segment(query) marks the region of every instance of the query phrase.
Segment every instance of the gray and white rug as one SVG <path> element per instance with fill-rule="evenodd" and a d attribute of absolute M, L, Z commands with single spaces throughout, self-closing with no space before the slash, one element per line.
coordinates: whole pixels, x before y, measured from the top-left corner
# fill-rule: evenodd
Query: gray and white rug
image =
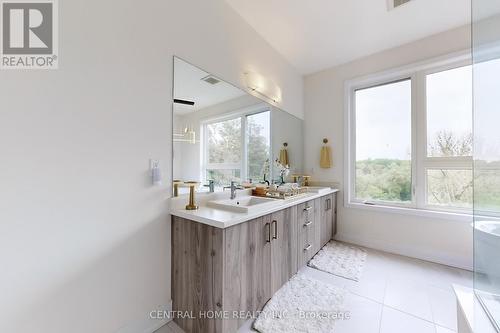
<path fill-rule="evenodd" d="M 293 332 L 316 333 L 332 333 L 337 320 L 341 319 L 345 314 L 342 307 L 346 293 L 345 289 L 341 288 L 298 274 L 293 277 L 281 288 L 276 293 L 266 305 L 253 325 L 254 329 L 262 333 L 289 333 Z"/>
<path fill-rule="evenodd" d="M 332 240 L 328 243 L 312 258 L 308 264 L 310 267 L 330 273 L 350 280 L 359 281 L 367 256 L 367 252 L 363 249 L 338 242 Z"/>

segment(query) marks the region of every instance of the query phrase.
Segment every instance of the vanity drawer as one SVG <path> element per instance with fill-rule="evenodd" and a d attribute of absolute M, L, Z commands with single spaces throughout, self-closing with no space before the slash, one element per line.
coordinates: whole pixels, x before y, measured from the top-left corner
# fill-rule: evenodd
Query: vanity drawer
<path fill-rule="evenodd" d="M 321 229 L 319 212 L 320 213 L 321 202 L 319 198 L 297 205 L 297 219 L 298 241 L 298 263 L 300 268 L 307 263 L 320 249 L 320 235 Z"/>
<path fill-rule="evenodd" d="M 305 214 L 304 218 L 298 219 L 297 224 L 297 228 L 299 235 L 299 237 L 302 236 L 306 239 L 312 239 L 314 238 L 317 221 L 315 220 L 314 216 L 316 215 L 311 212 L 310 214 Z"/>
<path fill-rule="evenodd" d="M 316 228 L 318 228 L 315 216 L 315 201 L 308 201 L 297 206 L 297 214 L 298 244 L 298 263 L 299 267 L 305 266 L 310 259 L 311 259 L 315 252 L 315 240 Z"/>
<path fill-rule="evenodd" d="M 297 208 L 297 221 L 299 225 L 300 226 L 311 221 L 314 223 L 315 215 L 315 202 L 314 200 L 312 201 L 305 202 L 303 203 L 298 205 Z"/>
<path fill-rule="evenodd" d="M 308 261 L 312 258 L 315 253 L 315 230 L 314 223 L 306 227 L 302 226 L 298 238 L 298 263 L 299 267 L 306 265 Z"/>
<path fill-rule="evenodd" d="M 320 226 L 320 220 L 318 215 L 320 207 L 320 200 L 313 200 L 297 205 L 297 229 L 299 234 L 308 232 L 309 233 L 316 233 L 316 238 L 314 238 L 314 246 L 316 250 L 320 250 L 316 246 L 320 244 L 316 240 L 317 236 L 319 236 Z"/>

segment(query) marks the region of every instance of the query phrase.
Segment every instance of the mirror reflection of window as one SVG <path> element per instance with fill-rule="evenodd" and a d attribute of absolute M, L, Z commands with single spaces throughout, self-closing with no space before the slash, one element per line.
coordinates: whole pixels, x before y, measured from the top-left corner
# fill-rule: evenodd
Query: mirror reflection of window
<path fill-rule="evenodd" d="M 264 182 L 264 169 L 265 165 L 270 159 L 271 140 L 270 135 L 270 111 L 266 111 L 260 113 L 249 115 L 247 117 L 247 140 L 246 159 L 247 163 L 246 174 L 247 180 L 251 180 L 254 182 Z"/>
<path fill-rule="evenodd" d="M 206 122 L 204 126 L 204 141 L 205 147 L 202 151 L 202 158 L 205 166 L 202 172 L 205 181 L 214 180 L 216 187 L 222 187 L 228 185 L 231 181 L 256 183 L 264 181 L 264 165 L 270 158 L 271 143 L 270 132 L 270 116 L 271 112 L 266 106 L 265 111 L 248 114 L 242 114 L 229 119 Z"/>
<path fill-rule="evenodd" d="M 205 180 L 214 180 L 216 186 L 222 186 L 226 185 L 232 181 L 240 178 L 241 174 L 242 140 L 242 129 L 240 117 L 232 119 L 206 124 L 205 129 L 206 136 L 205 137 L 206 149 L 204 161 L 206 161 L 205 176 Z"/>

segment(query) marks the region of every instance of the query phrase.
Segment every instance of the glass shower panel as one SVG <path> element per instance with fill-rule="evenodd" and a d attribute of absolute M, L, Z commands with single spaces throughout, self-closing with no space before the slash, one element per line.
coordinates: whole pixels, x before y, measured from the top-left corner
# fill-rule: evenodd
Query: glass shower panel
<path fill-rule="evenodd" d="M 498 330 L 500 326 L 500 0 L 472 0 L 473 22 L 473 63 L 474 111 L 474 288 L 477 296 L 494 324 Z"/>

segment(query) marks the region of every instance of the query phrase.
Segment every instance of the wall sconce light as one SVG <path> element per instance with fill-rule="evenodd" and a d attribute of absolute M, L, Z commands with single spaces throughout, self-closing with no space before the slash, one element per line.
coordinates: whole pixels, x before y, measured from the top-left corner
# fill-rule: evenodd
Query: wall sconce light
<path fill-rule="evenodd" d="M 190 126 L 185 126 L 181 132 L 182 133 L 173 133 L 174 138 L 173 139 L 174 142 L 186 142 L 191 144 L 195 144 L 197 143 L 195 130 Z"/>
<path fill-rule="evenodd" d="M 271 100 L 276 103 L 281 101 L 282 95 L 281 88 L 272 81 L 257 73 L 253 72 L 245 72 L 246 83 L 247 87 L 251 90 Z"/>

